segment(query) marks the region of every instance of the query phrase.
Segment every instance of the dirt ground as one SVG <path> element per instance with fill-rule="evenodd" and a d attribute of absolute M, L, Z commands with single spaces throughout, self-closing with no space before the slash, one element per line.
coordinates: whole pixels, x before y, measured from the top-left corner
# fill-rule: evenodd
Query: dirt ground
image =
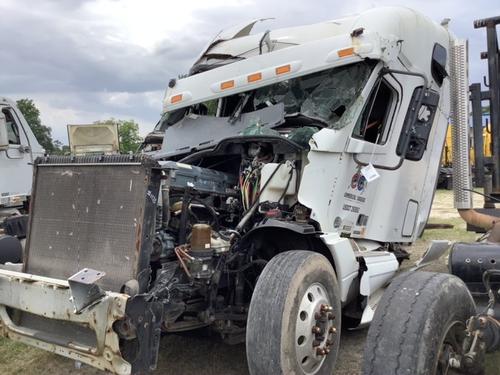
<path fill-rule="evenodd" d="M 221 343 L 216 336 L 211 337 L 207 332 L 193 332 L 188 334 L 166 336 L 162 339 L 158 369 L 154 374 L 169 375 L 197 375 L 201 373 L 205 375 L 248 375 L 244 345 L 230 346 Z M 103 373 L 85 366 L 80 369 L 76 369 L 73 361 L 42 351 L 0 338 L 0 374 L 7 375 L 21 374 L 26 375 L 58 375 L 62 374 L 95 375 Z M 430 240 L 435 239 L 447 239 L 457 241 L 475 241 L 476 235 L 465 231 L 465 224 L 461 221 L 453 207 L 452 195 L 451 191 L 437 191 L 430 219 L 430 223 L 445 223 L 454 225 L 454 229 L 440 229 L 426 230 L 423 236 L 409 250 L 412 258 L 404 263 L 410 267 L 421 256 Z M 334 375 L 359 375 L 365 338 L 367 330 L 342 332 L 341 346 L 338 365 Z M 446 272 L 446 260 L 444 256 L 438 263 L 428 267 L 433 271 Z M 481 197 L 477 196 L 476 208 L 481 205 Z M 498 358 L 490 358 L 490 362 L 497 362 Z M 491 370 L 490 375 L 497 374 L 497 370 Z"/>

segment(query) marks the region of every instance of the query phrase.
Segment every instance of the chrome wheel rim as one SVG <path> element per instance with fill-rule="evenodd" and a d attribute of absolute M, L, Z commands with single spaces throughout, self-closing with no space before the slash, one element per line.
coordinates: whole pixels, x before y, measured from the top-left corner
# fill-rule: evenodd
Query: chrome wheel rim
<path fill-rule="evenodd" d="M 295 340 L 296 357 L 300 368 L 306 374 L 311 375 L 316 373 L 321 367 L 327 356 L 330 352 L 334 341 L 333 337 L 336 333 L 336 328 L 334 327 L 335 319 L 331 302 L 326 289 L 321 283 L 313 283 L 308 287 L 303 296 L 300 303 L 296 319 Z"/>

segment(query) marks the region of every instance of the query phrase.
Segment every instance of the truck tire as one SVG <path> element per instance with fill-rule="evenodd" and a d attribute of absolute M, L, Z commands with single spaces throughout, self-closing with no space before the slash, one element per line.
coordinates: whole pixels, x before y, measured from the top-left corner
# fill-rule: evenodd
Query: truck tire
<path fill-rule="evenodd" d="M 310 251 L 288 251 L 275 256 L 265 267 L 256 284 L 249 309 L 246 338 L 246 350 L 250 375 L 292 375 L 332 375 L 338 353 L 340 338 L 341 308 L 338 285 L 333 267 L 324 256 Z"/>
<path fill-rule="evenodd" d="M 0 264 L 4 264 L 9 262 L 12 263 L 21 263 L 22 261 L 23 252 L 22 245 L 18 238 L 12 236 L 6 235 L 0 235 Z"/>
<path fill-rule="evenodd" d="M 458 374 L 451 369 L 447 369 L 449 353 L 453 351 L 460 354 L 465 331 L 466 320 L 476 313 L 474 301 L 465 285 L 459 278 L 448 274 L 416 271 L 404 274 L 396 278 L 385 292 L 377 308 L 368 333 L 363 362 L 363 375 L 445 375 Z"/>

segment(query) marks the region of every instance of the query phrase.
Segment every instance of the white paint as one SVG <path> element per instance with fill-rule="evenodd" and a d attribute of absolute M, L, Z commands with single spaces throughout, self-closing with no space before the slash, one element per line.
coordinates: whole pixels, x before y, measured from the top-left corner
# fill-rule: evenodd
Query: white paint
<path fill-rule="evenodd" d="M 19 130 L 20 145 L 9 144 L 6 149 L 0 150 L 0 207 L 18 206 L 22 204 L 31 191 L 33 170 L 31 165 L 36 157 L 43 156 L 44 152 L 43 148 L 39 144 L 29 126 L 14 102 L 6 98 L 0 97 L 0 111 L 8 111 L 12 116 Z"/>

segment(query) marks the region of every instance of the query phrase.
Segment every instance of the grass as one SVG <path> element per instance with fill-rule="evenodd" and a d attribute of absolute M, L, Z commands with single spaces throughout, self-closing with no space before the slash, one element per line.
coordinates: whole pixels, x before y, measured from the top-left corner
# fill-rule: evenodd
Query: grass
<path fill-rule="evenodd" d="M 23 344 L 3 338 L 0 338 L 0 361 L 1 373 L 11 375 L 24 374 L 26 370 L 31 368 L 33 364 L 37 363 L 40 364 L 39 360 L 48 355 L 41 351 Z"/>
<path fill-rule="evenodd" d="M 158 368 L 156 374 L 167 375 L 190 375 L 199 374 L 202 370 L 205 375 L 247 375 L 244 346 L 227 346 L 212 338 L 200 336 L 196 331 L 189 335 L 170 335 L 162 338 Z M 72 361 L 47 352 L 26 346 L 0 337 L 0 375 L 96 375 L 102 373 L 85 365 L 82 369 L 76 370 Z M 431 240 L 444 240 L 469 242 L 475 241 L 478 235 L 465 230 L 465 223 L 461 220 L 453 206 L 452 195 L 451 191 L 441 190 L 436 192 L 430 217 L 428 223 L 439 224 L 450 224 L 454 227 L 450 229 L 427 229 L 409 250 L 412 254 L 410 262 L 405 262 L 407 266 L 412 266 L 425 250 Z M 343 333 L 338 364 L 335 375 L 356 375 L 360 373 L 360 367 L 365 339 L 366 330 Z M 500 367 L 500 355 L 494 354 L 486 356 L 487 375 L 497 375 Z M 429 267 L 429 270 L 447 272 L 446 261 L 444 256 L 440 261 Z M 475 206 L 480 207 L 480 199 L 476 198 Z"/>

